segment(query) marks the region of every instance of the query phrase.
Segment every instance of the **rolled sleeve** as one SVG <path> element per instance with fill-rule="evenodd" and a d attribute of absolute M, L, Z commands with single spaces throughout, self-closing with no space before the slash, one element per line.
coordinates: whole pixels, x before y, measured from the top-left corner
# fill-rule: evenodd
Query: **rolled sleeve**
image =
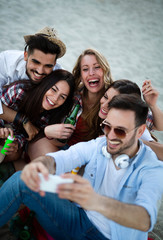
<path fill-rule="evenodd" d="M 51 153 L 45 154 L 54 158 L 56 163 L 56 173 L 57 175 L 60 174 L 67 172 L 69 172 L 73 169 L 77 167 L 80 167 L 86 164 L 91 160 L 92 156 L 92 151 L 91 151 L 94 141 L 95 140 L 90 140 L 92 141 L 78 143 L 72 146 L 67 150 L 61 150 L 57 152 L 53 153 Z"/>
<path fill-rule="evenodd" d="M 147 231 L 152 231 L 157 219 L 158 210 L 161 202 L 163 191 L 163 163 L 162 166 L 158 167 L 152 167 L 154 168 L 147 171 L 142 172 L 143 176 L 142 175 L 142 180 L 140 190 L 138 190 L 136 199 L 135 204 L 140 205 L 138 206 L 144 207 L 147 211 L 150 217 L 151 225 L 149 230 Z"/>

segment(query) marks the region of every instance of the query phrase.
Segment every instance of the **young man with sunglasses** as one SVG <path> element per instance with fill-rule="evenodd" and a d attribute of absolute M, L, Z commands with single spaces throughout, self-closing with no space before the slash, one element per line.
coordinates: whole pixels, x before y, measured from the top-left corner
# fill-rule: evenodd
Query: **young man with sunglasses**
<path fill-rule="evenodd" d="M 36 218 L 49 234 L 57 240 L 75 239 L 122 240 L 146 240 L 148 232 L 152 230 L 156 221 L 159 202 L 163 192 L 163 163 L 158 160 L 154 152 L 148 147 L 143 144 L 139 139 L 145 129 L 145 125 L 148 108 L 146 104 L 137 96 L 123 94 L 114 97 L 109 104 L 109 111 L 105 120 L 102 124 L 102 128 L 106 136 L 95 139 L 88 142 L 79 143 L 71 147 L 65 151 L 59 151 L 55 153 L 50 153 L 45 156 L 37 158 L 31 163 L 25 166 L 22 172 L 15 173 L 0 189 L 1 202 L 0 207 L 0 225 L 2 225 L 11 218 L 22 202 L 36 212 Z M 67 183 L 58 185 L 56 191 L 57 194 L 45 192 L 47 179 L 50 179 L 49 173 L 58 175 L 71 171 L 74 167 L 86 165 L 83 177 L 78 175 L 66 174 L 62 175 L 62 180 L 72 179 L 74 183 Z M 41 173 L 45 179 L 44 188 L 40 187 L 40 178 L 38 173 Z M 53 182 L 51 187 L 53 192 Z"/>
<path fill-rule="evenodd" d="M 4 85 L 7 85 L 18 80 L 30 80 L 32 84 L 37 84 L 44 79 L 44 77 L 50 74 L 54 70 L 59 69 L 62 67 L 57 63 L 57 59 L 62 57 L 66 51 L 66 46 L 59 38 L 56 31 L 52 28 L 46 27 L 32 35 L 28 35 L 24 36 L 25 43 L 26 43 L 24 51 L 12 50 L 5 51 L 0 53 L 0 93 L 1 93 Z M 7 121 L 11 122 L 16 120 L 27 119 L 19 114 L 19 115 L 14 111 L 13 111 L 0 102 L 0 118 Z M 30 141 L 38 132 L 36 128 L 28 121 L 25 125 L 23 121 L 18 121 L 15 123 L 21 122 L 29 136 Z"/>

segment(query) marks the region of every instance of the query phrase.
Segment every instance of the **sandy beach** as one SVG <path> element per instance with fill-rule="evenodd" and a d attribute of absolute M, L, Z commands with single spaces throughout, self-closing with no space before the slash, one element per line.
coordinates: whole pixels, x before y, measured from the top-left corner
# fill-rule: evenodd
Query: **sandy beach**
<path fill-rule="evenodd" d="M 59 35 L 65 43 L 67 47 L 67 52 L 65 56 L 58 61 L 66 69 L 71 71 L 79 54 L 85 49 L 89 47 L 95 48 L 102 52 L 108 60 L 110 64 L 113 76 L 115 80 L 125 78 L 136 82 L 141 87 L 144 80 L 148 78 L 152 80 L 153 85 L 158 89 L 159 93 L 158 105 L 163 111 L 163 82 L 162 78 L 163 74 L 163 0 L 81 0 L 27 0 L 14 0 L 10 1 L 0 0 L 0 26 L 1 38 L 0 51 L 11 49 L 24 49 L 24 42 L 23 35 L 32 34 L 46 26 L 54 27 L 58 31 Z M 153 237 L 158 240 L 163 239 L 163 201 L 159 212 L 158 223 L 153 232 Z M 158 137 L 159 141 L 163 143 L 163 132 L 153 132 Z"/>

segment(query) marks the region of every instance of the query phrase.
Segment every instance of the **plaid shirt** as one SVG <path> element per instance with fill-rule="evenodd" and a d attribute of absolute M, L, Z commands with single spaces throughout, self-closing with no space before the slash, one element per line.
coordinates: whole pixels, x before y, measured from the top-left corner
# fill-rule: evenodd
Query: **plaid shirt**
<path fill-rule="evenodd" d="M 150 131 L 153 129 L 153 124 L 154 126 L 153 120 L 153 116 L 151 111 L 149 109 L 148 113 L 146 123 L 147 126 Z"/>
<path fill-rule="evenodd" d="M 22 100 L 25 95 L 25 90 L 24 92 L 25 87 L 23 83 L 17 83 L 3 90 L 2 95 L 0 98 L 3 104 L 4 104 L 12 109 L 16 111 L 18 111 L 18 105 Z M 7 122 L 1 119 L 0 120 L 0 127 L 5 127 L 5 124 L 10 124 L 12 127 L 19 146 L 19 148 L 24 146 L 27 141 L 26 138 L 26 133 L 24 130 L 24 129 L 21 131 L 17 129 L 15 125 L 11 122 Z M 39 120 L 34 123 L 34 125 L 41 129 L 45 128 L 48 124 L 50 119 L 50 115 L 47 110 L 41 114 Z"/>

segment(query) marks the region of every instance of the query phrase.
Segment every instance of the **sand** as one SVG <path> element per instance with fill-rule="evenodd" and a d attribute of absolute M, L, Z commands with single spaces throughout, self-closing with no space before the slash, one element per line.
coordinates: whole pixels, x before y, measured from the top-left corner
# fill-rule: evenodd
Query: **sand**
<path fill-rule="evenodd" d="M 151 79 L 153 84 L 160 92 L 158 103 L 159 107 L 163 110 L 163 86 L 162 82 L 163 74 L 163 0 L 84 0 L 27 0 L 29 1 L 21 0 L 0 0 L 0 26 L 1 38 L 0 51 L 11 49 L 18 49 L 23 50 L 24 46 L 24 41 L 22 35 L 31 34 L 41 29 L 45 26 L 51 26 L 58 30 L 60 36 L 67 46 L 67 54 L 59 61 L 65 69 L 71 71 L 79 54 L 85 49 L 89 47 L 94 47 L 104 54 L 109 61 L 114 79 L 126 78 L 136 82 L 141 87 L 143 81 L 147 78 Z M 154 231 L 161 236 L 155 239 L 163 239 L 163 217 L 163 203 L 159 214 L 159 228 Z M 161 133 L 155 133 L 163 144 L 163 132 Z"/>

